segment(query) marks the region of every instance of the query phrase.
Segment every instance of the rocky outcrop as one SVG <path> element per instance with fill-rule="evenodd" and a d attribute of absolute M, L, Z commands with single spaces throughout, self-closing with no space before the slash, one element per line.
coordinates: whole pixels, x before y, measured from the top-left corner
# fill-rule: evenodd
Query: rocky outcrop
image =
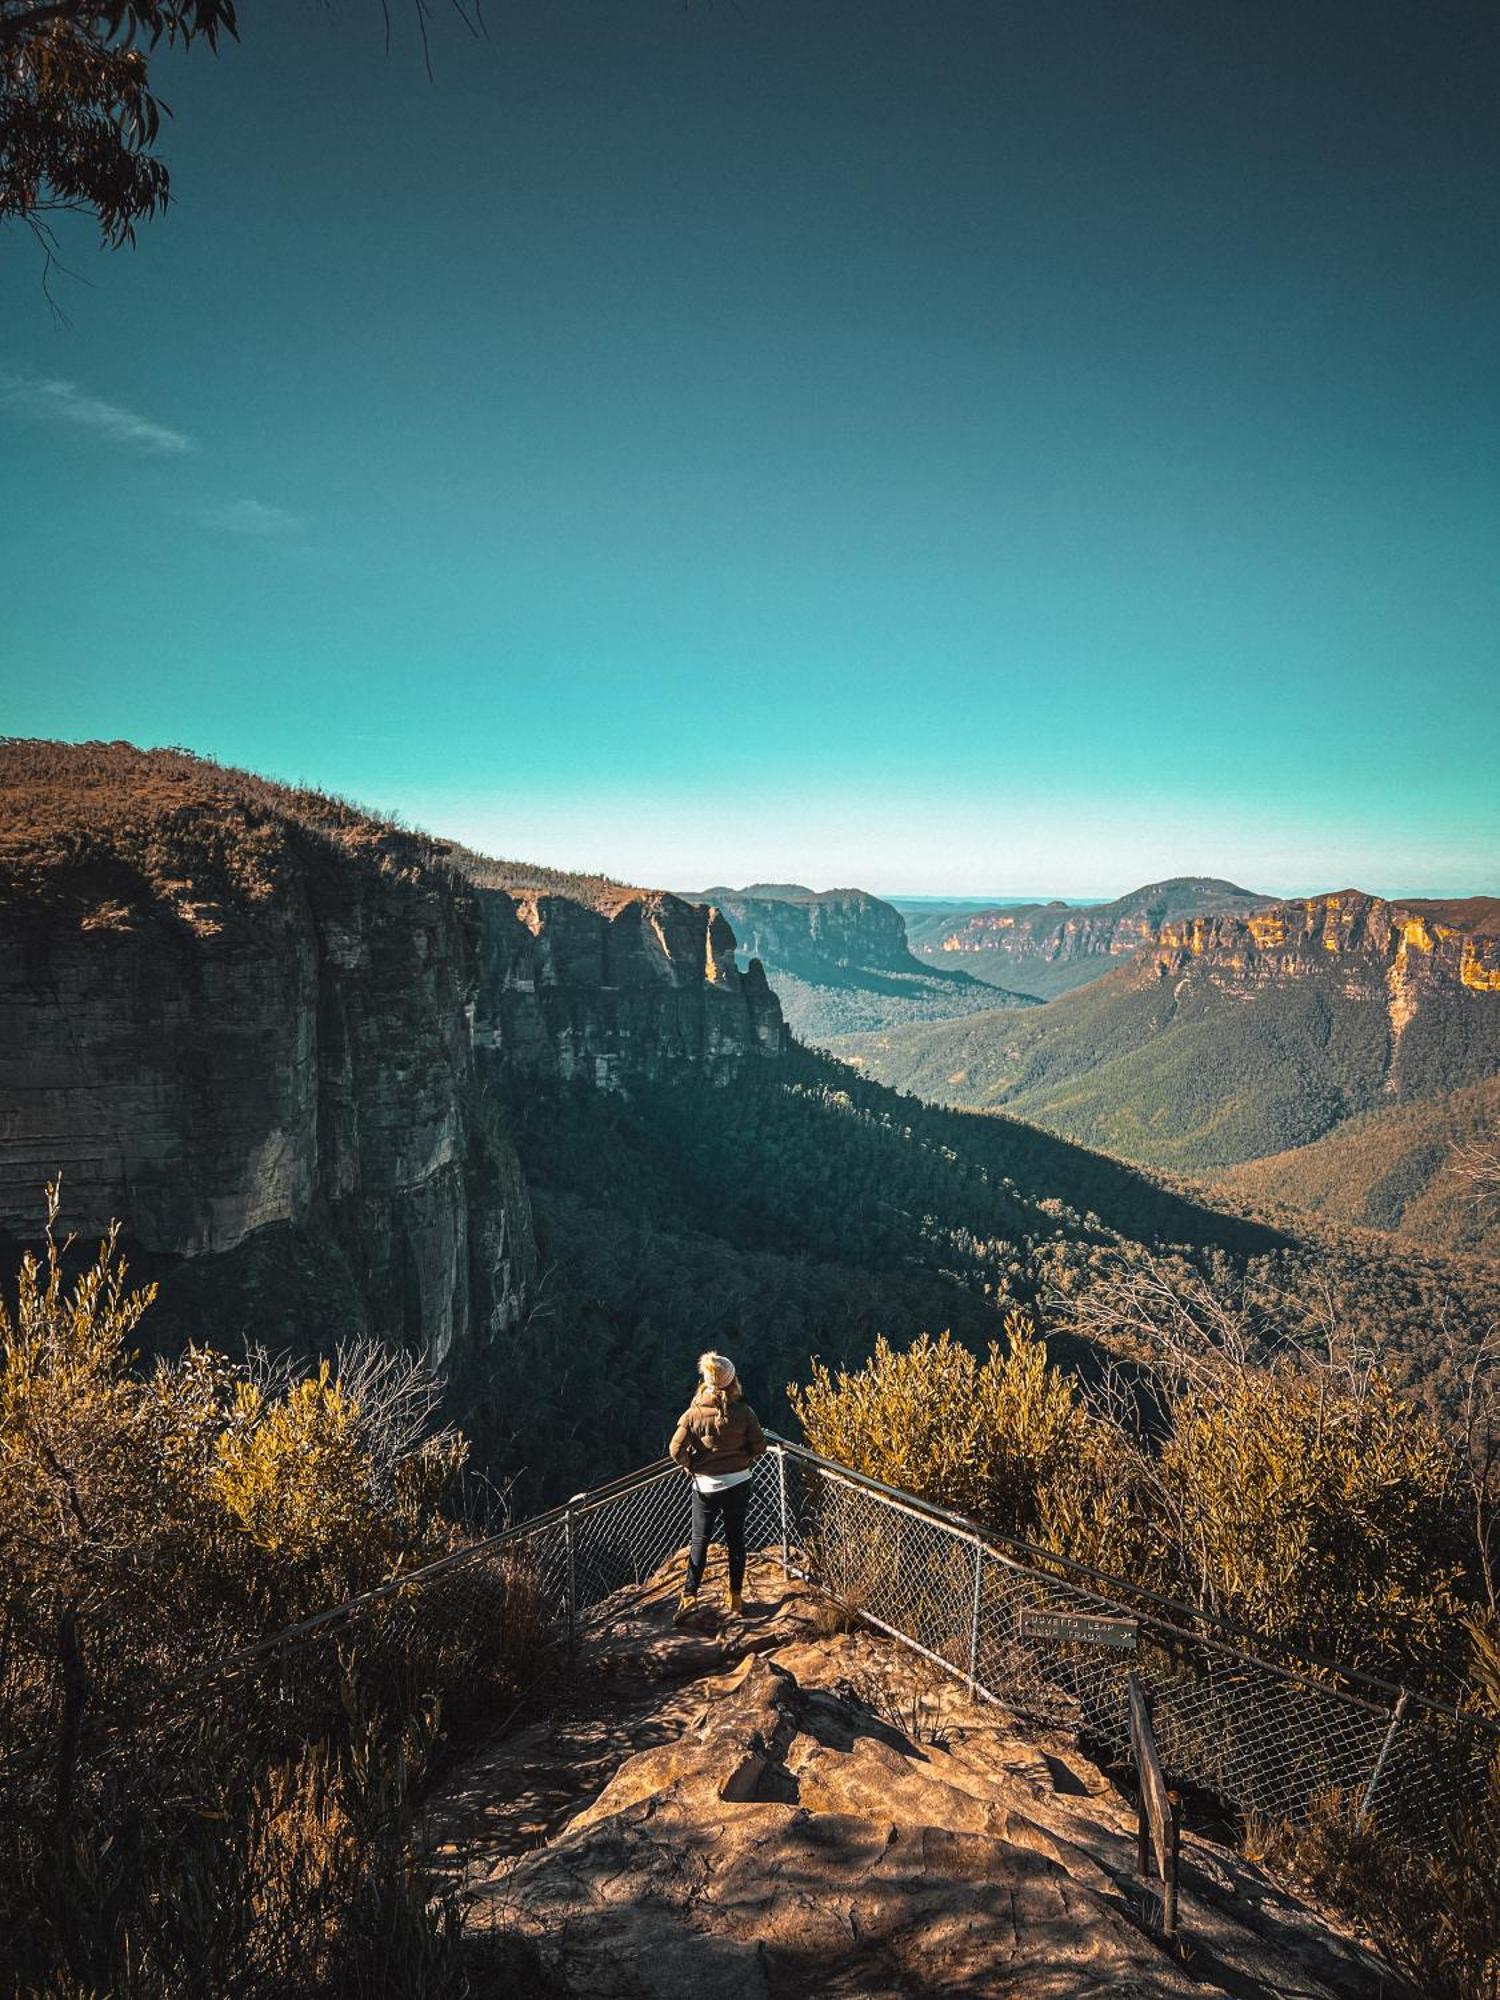
<path fill-rule="evenodd" d="M 704 899 L 723 911 L 733 926 L 741 951 L 763 960 L 768 966 L 802 974 L 858 968 L 896 972 L 912 971 L 905 921 L 894 907 L 862 889 L 838 889 L 816 892 L 798 885 L 754 884 L 740 890 L 717 887 L 704 892 Z"/>
<path fill-rule="evenodd" d="M 119 1216 L 150 1269 L 163 1275 L 166 1319 L 192 1311 L 189 1331 L 325 1349 L 341 1335 L 369 1332 L 420 1348 L 453 1370 L 519 1314 L 534 1255 L 528 1202 L 514 1155 L 482 1105 L 468 1019 L 479 977 L 472 892 L 409 834 L 190 759 L 102 745 L 107 757 L 49 747 L 47 777 L 10 746 L 0 880 L 0 1227 L 17 1238 L 36 1233 L 43 1180 L 62 1174 L 67 1225 L 89 1235 Z"/>
<path fill-rule="evenodd" d="M 780 1007 L 757 960 L 741 972 L 735 960 L 735 934 L 718 909 L 661 893 L 619 891 L 597 906 L 552 893 L 478 889 L 480 951 L 474 1031 L 477 1047 L 517 1074 L 584 1079 L 602 1088 L 625 1088 L 632 1077 L 658 1077 L 688 1065 L 717 1078 L 729 1077 L 744 1060 L 778 1056 L 785 1040 Z"/>
<path fill-rule="evenodd" d="M 709 1609 L 683 1632 L 671 1629 L 672 1575 L 622 1597 L 585 1645 L 581 1671 L 566 1688 L 553 1681 L 519 1726 L 453 1774 L 431 1806 L 430 1844 L 465 1892 L 467 1926 L 477 1945 L 489 1929 L 533 1939 L 540 1961 L 532 1990 L 624 2000 L 778 2000 L 827 1995 L 896 2000 L 919 1993 L 1168 1996 L 1233 1994 L 1237 2000 L 1401 2000 L 1407 1990 L 1388 1969 L 1234 1851 L 1191 1829 L 1183 1837 L 1181 1919 L 1186 1965 L 1152 1935 L 1153 1900 L 1137 1872 L 1133 1806 L 1067 1736 L 969 1702 L 957 1684 L 873 1632 L 829 1634 L 825 1614 L 766 1561 L 750 1574 L 751 1616 L 726 1628 Z"/>
<path fill-rule="evenodd" d="M 913 949 L 925 958 L 966 966 L 1024 992 L 1048 998 L 1100 976 L 1117 963 L 1156 943 L 1163 926 L 1195 918 L 1252 912 L 1270 901 L 1227 882 L 1210 878 L 1175 878 L 1146 886 L 1110 903 L 1076 908 L 1063 901 L 961 912 L 924 921 L 914 938 Z"/>
<path fill-rule="evenodd" d="M 1500 899 L 1473 898 L 1462 904 L 1389 902 L 1354 889 L 1276 904 L 1244 918 L 1218 916 L 1165 925 L 1150 956 L 1157 976 L 1167 981 L 1202 976 L 1221 986 L 1246 991 L 1274 983 L 1337 978 L 1342 1001 L 1373 1001 L 1383 1009 L 1389 1039 L 1383 1089 L 1393 1097 L 1428 1093 L 1442 1081 L 1467 1082 L 1500 1057 L 1500 1024 L 1493 1004 L 1476 1009 L 1465 1002 L 1500 993 Z M 1435 1029 L 1440 1029 L 1440 1048 L 1433 1047 Z"/>
<path fill-rule="evenodd" d="M 820 1046 L 841 1035 L 878 1031 L 909 1022 L 955 1019 L 984 1009 L 1036 1003 L 978 980 L 959 968 L 923 965 L 909 951 L 905 919 L 893 906 L 857 888 L 816 892 L 797 885 L 755 884 L 743 890 L 716 888 L 703 892 L 704 899 L 729 917 L 742 953 L 763 964 L 791 1029 L 801 1041 Z"/>
<path fill-rule="evenodd" d="M 1164 924 L 1155 942 L 1156 964 L 1169 975 L 1194 958 L 1210 958 L 1239 979 L 1295 978 L 1328 964 L 1331 954 L 1348 967 L 1387 981 L 1452 981 L 1475 993 L 1500 991 L 1500 899 L 1475 898 L 1453 905 L 1435 901 L 1395 904 L 1354 889 L 1275 904 L 1243 917 L 1218 914 Z"/>

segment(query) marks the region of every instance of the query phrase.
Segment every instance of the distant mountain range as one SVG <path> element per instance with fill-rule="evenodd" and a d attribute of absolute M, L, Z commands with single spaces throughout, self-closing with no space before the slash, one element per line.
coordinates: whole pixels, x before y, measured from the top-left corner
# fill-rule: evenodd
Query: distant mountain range
<path fill-rule="evenodd" d="M 1463 1203 L 1444 1178 L 1453 1137 L 1494 1129 L 1493 1079 L 1500 1070 L 1500 897 L 1395 904 L 1352 890 L 1258 907 L 1250 913 L 1177 917 L 1162 924 L 1151 943 L 1107 975 L 1028 1014 L 1005 1011 L 843 1040 L 836 1047 L 874 1077 L 937 1102 L 1003 1109 L 1064 1136 L 1138 1163 L 1214 1177 L 1254 1160 L 1229 1186 L 1391 1228 L 1409 1220 L 1427 1239 L 1471 1247 L 1486 1227 L 1460 1214 Z"/>
<path fill-rule="evenodd" d="M 43 1182 L 61 1173 L 68 1223 L 89 1235 L 121 1216 L 137 1274 L 161 1283 L 150 1344 L 257 1337 L 308 1355 L 371 1334 L 430 1356 L 481 1457 L 549 1499 L 657 1451 L 686 1358 L 708 1344 L 730 1345 L 767 1413 L 810 1357 L 857 1366 L 878 1334 L 948 1327 L 982 1352 L 1002 1307 L 1169 1253 L 1284 1283 L 1314 1259 L 1352 1333 L 1380 1345 L 1412 1380 L 1433 1378 L 1431 1328 L 1448 1312 L 1472 1344 L 1500 1311 L 1500 1268 L 1341 1231 L 1341 1214 L 1442 1226 L 1460 1208 L 1441 1166 L 1449 1133 L 1492 1130 L 1500 903 L 1391 908 L 1356 896 L 1168 925 L 1143 954 L 1063 999 L 857 1039 L 909 1052 L 915 1038 L 971 1037 L 975 1102 L 1013 1095 L 1032 1122 L 920 1105 L 791 1040 L 760 966 L 737 966 L 736 950 L 760 948 L 783 994 L 832 1008 L 970 1004 L 995 990 L 908 957 L 899 913 L 873 896 L 765 884 L 696 901 L 466 850 L 178 751 L 0 741 L 0 1275 L 35 1236 Z M 1145 1156 L 1142 1131 L 1175 1163 L 1211 1171 L 1308 1141 L 1274 1189 L 1326 1212 L 1285 1224 L 1249 1184 L 1207 1197 L 1064 1137 L 1075 1118 L 1114 1152 Z M 979 1074 L 1008 1037 L 1020 1037 L 998 1090 Z M 946 1050 L 931 1095 L 958 1095 L 960 1058 Z"/>
<path fill-rule="evenodd" d="M 874 1031 L 909 1023 L 947 1020 L 998 1007 L 1034 1007 L 1035 997 L 1010 993 L 959 968 L 926 964 L 914 958 L 908 948 L 906 919 L 891 904 L 857 887 L 816 891 L 799 884 L 757 883 L 738 889 L 722 885 L 692 893 L 692 899 L 718 908 L 733 927 L 742 963 L 759 958 L 779 998 L 788 1024 L 803 1042 L 818 1045 L 834 1035 Z"/>
<path fill-rule="evenodd" d="M 921 961 L 954 967 L 1016 992 L 1049 999 L 1101 977 L 1114 963 L 1154 943 L 1164 924 L 1207 915 L 1244 915 L 1267 906 L 1275 899 L 1214 878 L 1184 877 L 1144 886 L 1111 902 L 1074 905 L 1061 901 L 980 908 L 961 907 L 908 918 L 910 949 Z"/>

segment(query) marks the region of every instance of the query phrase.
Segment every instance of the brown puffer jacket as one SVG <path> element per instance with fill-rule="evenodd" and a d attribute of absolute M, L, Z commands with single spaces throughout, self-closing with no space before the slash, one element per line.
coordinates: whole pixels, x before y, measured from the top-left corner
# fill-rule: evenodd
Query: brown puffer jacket
<path fill-rule="evenodd" d="M 734 1383 L 727 1391 L 701 1387 L 680 1419 L 669 1448 L 671 1457 L 691 1473 L 718 1475 L 742 1471 L 766 1451 L 766 1441 L 759 1420 Z"/>

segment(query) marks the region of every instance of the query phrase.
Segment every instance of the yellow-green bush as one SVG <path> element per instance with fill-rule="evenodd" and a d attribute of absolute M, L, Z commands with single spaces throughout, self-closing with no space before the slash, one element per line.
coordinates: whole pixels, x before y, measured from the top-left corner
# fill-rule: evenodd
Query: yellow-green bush
<path fill-rule="evenodd" d="M 1198 1600 L 1272 1638 L 1292 1641 L 1399 1680 L 1430 1683 L 1435 1670 L 1461 1666 L 1462 1608 L 1471 1583 L 1466 1571 L 1466 1522 L 1458 1503 L 1458 1458 L 1430 1418 L 1376 1373 L 1356 1386 L 1301 1358 L 1281 1357 L 1266 1367 L 1224 1365 L 1213 1377 L 1181 1390 L 1159 1458 L 1161 1480 L 1175 1510 L 1183 1573 Z"/>
<path fill-rule="evenodd" d="M 1464 1673 L 1463 1614 L 1479 1603 L 1480 1566 L 1463 1502 L 1460 1448 L 1377 1371 L 1353 1376 L 1304 1353 L 1282 1351 L 1266 1362 L 1212 1349 L 1195 1355 L 1191 1367 L 1163 1371 L 1147 1395 L 1088 1400 L 1051 1364 L 1028 1318 L 1011 1315 L 1008 1347 L 979 1360 L 948 1337 L 920 1336 L 901 1351 L 882 1338 L 865 1367 L 833 1374 L 816 1365 L 808 1385 L 788 1391 L 811 1445 L 834 1459 L 1128 1581 L 1169 1592 L 1262 1633 L 1449 1695 Z"/>
<path fill-rule="evenodd" d="M 50 1189 L 46 1249 L 22 1263 L 12 1311 L 0 1301 L 0 1992 L 314 1994 L 452 1991 L 452 1962 L 406 1838 L 406 1805 L 434 1727 L 454 1706 L 514 1698 L 542 1632 L 541 1606 L 524 1561 L 486 1556 L 410 1602 L 399 1592 L 318 1643 L 289 1648 L 228 1678 L 194 1674 L 242 1646 L 459 1544 L 437 1501 L 465 1454 L 461 1438 L 428 1425 L 434 1393 L 408 1363 L 362 1352 L 306 1373 L 198 1349 L 141 1370 L 131 1345 L 153 1289 L 131 1290 L 113 1232 L 81 1270 L 56 1232 L 57 1192 Z"/>
<path fill-rule="evenodd" d="M 1008 1532 L 1025 1534 L 1037 1524 L 1039 1496 L 1052 1475 L 1083 1447 L 1088 1422 L 1067 1379 L 1052 1365 L 1027 1315 L 1013 1312 L 1006 1320 L 1007 1346 L 992 1343 L 982 1362 L 945 1332 L 935 1340 L 924 1333 L 902 1352 L 882 1337 L 864 1369 L 833 1373 L 815 1363 L 807 1386 L 790 1386 L 788 1394 L 812 1448 L 867 1475 L 938 1501 Z"/>

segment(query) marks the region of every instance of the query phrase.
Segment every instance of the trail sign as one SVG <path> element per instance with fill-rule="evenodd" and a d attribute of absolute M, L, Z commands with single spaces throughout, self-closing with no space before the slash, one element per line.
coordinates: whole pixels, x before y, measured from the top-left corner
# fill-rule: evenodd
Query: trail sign
<path fill-rule="evenodd" d="M 1135 1651 L 1139 1626 L 1135 1619 L 1068 1613 L 1059 1613 L 1023 1610 L 1020 1619 L 1020 1635 L 1025 1638 L 1100 1644 L 1124 1651 Z"/>

